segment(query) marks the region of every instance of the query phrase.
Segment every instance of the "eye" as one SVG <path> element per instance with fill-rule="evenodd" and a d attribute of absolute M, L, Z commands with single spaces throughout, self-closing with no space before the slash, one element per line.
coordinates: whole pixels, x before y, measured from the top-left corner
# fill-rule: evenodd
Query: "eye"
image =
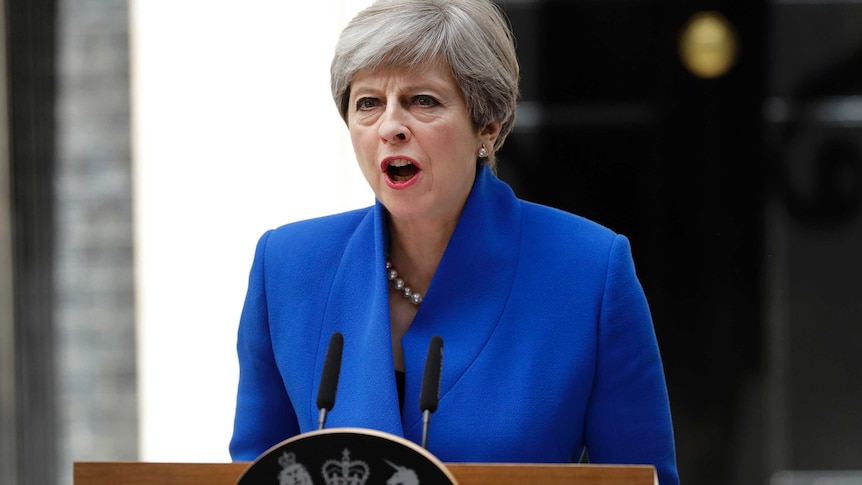
<path fill-rule="evenodd" d="M 413 98 L 415 104 L 420 106 L 427 107 L 431 107 L 436 106 L 440 103 L 433 96 L 427 95 L 418 95 Z"/>
<path fill-rule="evenodd" d="M 378 105 L 378 101 L 374 98 L 369 98 L 361 98 L 356 101 L 356 107 L 357 111 L 370 110 Z"/>

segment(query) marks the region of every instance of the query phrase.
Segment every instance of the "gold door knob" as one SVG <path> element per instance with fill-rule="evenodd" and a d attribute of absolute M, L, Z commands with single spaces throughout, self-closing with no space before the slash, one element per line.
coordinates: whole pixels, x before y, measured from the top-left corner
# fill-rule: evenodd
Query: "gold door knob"
<path fill-rule="evenodd" d="M 697 13 L 688 20 L 681 33 L 679 43 L 679 52 L 682 62 L 691 73 L 698 77 L 705 78 L 716 78 L 725 74 L 735 62 L 737 53 L 737 37 L 733 28 L 724 16 L 719 13 L 710 11 Z"/>

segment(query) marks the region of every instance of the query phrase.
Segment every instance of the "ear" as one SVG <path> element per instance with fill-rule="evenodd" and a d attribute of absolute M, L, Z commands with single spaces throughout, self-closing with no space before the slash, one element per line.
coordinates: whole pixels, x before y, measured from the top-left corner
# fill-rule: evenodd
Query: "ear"
<path fill-rule="evenodd" d="M 502 123 L 498 122 L 492 122 L 481 129 L 479 133 L 479 139 L 480 143 L 485 144 L 489 150 L 493 152 L 493 148 L 502 128 Z"/>

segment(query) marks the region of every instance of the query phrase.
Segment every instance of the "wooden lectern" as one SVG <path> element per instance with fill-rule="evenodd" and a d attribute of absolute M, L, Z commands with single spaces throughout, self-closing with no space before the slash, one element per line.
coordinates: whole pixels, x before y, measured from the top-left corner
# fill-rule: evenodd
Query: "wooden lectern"
<path fill-rule="evenodd" d="M 485 464 L 446 463 L 447 467 L 458 481 L 459 485 L 549 485 L 553 484 L 590 485 L 653 485 L 658 484 L 654 467 L 637 465 L 612 466 L 608 465 Z M 219 463 L 152 463 L 130 462 L 75 462 L 74 467 L 74 485 L 233 485 L 251 462 Z"/>
<path fill-rule="evenodd" d="M 658 484 L 654 466 L 623 466 L 558 464 L 443 463 L 426 450 L 403 438 L 379 431 L 356 428 L 335 428 L 305 433 L 285 440 L 269 449 L 254 461 L 216 464 L 113 462 L 78 462 L 74 464 L 74 485 L 256 485 L 280 482 L 289 483 L 319 483 L 321 479 L 329 483 L 364 483 L 371 478 L 374 483 L 420 483 L 470 485 L 541 485 L 545 484 L 600 485 L 654 485 Z M 361 452 L 362 459 L 350 459 L 351 450 Z"/>

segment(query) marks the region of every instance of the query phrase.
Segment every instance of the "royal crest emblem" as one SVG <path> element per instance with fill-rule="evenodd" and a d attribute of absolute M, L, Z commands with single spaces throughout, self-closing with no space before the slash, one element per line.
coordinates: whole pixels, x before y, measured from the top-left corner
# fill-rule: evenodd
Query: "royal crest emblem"
<path fill-rule="evenodd" d="M 278 478 L 279 485 L 313 485 L 313 481 L 311 476 L 302 464 L 296 462 L 296 458 L 294 453 L 283 452 L 281 456 L 278 458 L 278 462 L 282 469 L 279 473 Z"/>
<path fill-rule="evenodd" d="M 341 460 L 328 460 L 323 464 L 322 471 L 326 485 L 364 485 L 370 474 L 370 467 L 364 462 L 360 460 L 350 460 L 350 450 L 344 448 Z"/>
<path fill-rule="evenodd" d="M 421 483 L 440 485 L 457 485 L 457 481 L 440 461 L 426 450 L 402 437 L 375 430 L 356 428 L 332 428 L 334 429 L 312 431 L 289 438 L 260 455 L 241 475 L 235 485 L 265 485 L 269 484 L 290 485 L 417 485 Z"/>
<path fill-rule="evenodd" d="M 388 460 L 383 460 L 396 471 L 386 482 L 387 485 L 419 485 L 420 483 L 417 473 L 413 470 L 403 466 L 397 465 Z"/>

